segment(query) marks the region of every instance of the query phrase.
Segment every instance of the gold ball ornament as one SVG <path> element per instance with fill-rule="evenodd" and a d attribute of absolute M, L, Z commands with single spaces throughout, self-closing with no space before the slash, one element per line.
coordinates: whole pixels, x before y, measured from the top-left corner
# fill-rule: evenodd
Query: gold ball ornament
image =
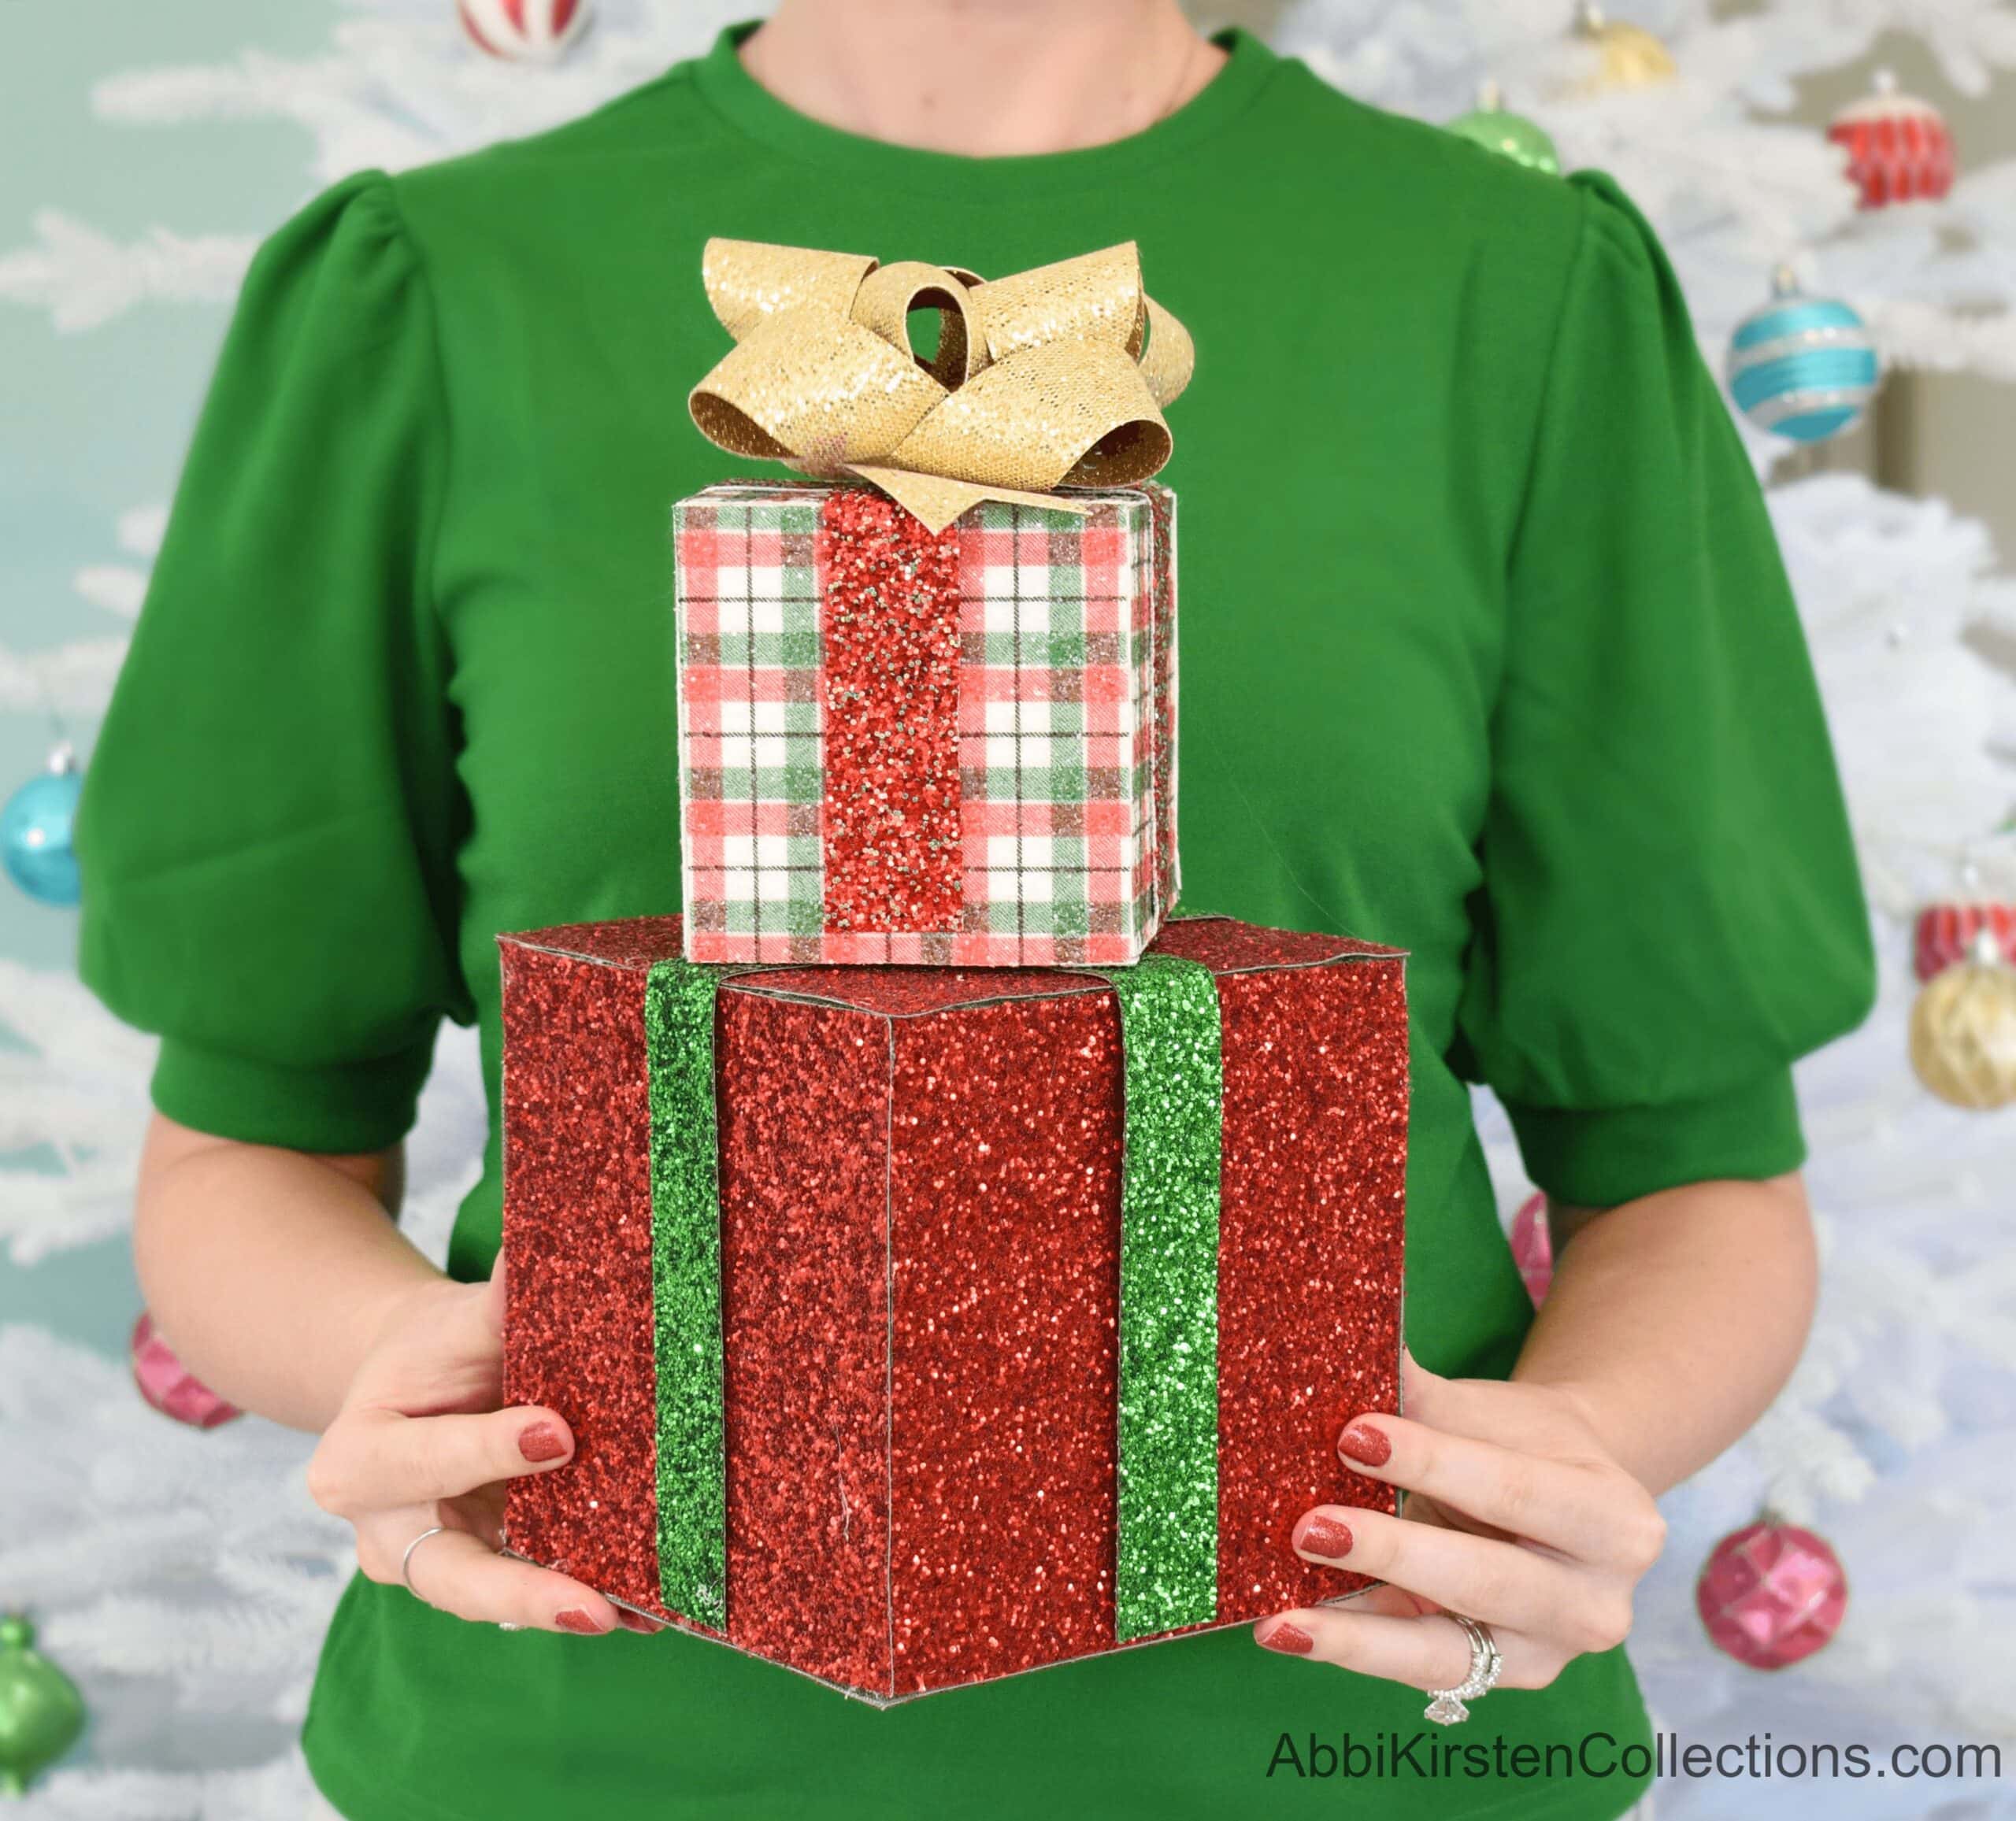
<path fill-rule="evenodd" d="M 1988 1111 L 2016 1102 L 2016 968 L 2003 958 L 1991 934 L 1984 934 L 1967 960 L 1944 968 L 1925 985 L 1914 1005 L 1910 1021 L 1910 1046 L 1913 1065 L 1924 1086 L 1940 1097 L 1962 1108 Z"/>
<path fill-rule="evenodd" d="M 1597 53 L 1597 67 L 1587 87 L 1593 91 L 1641 88 L 1673 80 L 1678 72 L 1675 60 L 1666 45 L 1651 31 L 1625 21 L 1610 20 L 1601 6 L 1585 0 L 1577 9 L 1574 28 L 1577 35 L 1593 45 Z"/>

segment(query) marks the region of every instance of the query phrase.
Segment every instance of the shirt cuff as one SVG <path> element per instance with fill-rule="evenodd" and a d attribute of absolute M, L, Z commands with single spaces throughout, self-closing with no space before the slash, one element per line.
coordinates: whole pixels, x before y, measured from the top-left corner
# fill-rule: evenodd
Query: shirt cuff
<path fill-rule="evenodd" d="M 1675 1186 L 1714 1179 L 1762 1180 L 1796 1170 L 1807 1156 L 1792 1072 L 1786 1066 L 1715 1095 L 1695 1100 L 1599 1111 L 1578 1111 L 1506 1105 L 1529 1177 L 1551 1197 L 1571 1205 L 1600 1208 Z"/>
<path fill-rule="evenodd" d="M 400 1141 L 414 1124 L 419 1092 L 431 1068 L 431 1042 L 398 1054 L 357 1062 L 301 1067 L 243 1058 L 164 1038 L 150 1083 L 154 1107 L 169 1118 L 198 1131 L 237 1141 L 327 1154 L 356 1154 L 384 1149 Z"/>

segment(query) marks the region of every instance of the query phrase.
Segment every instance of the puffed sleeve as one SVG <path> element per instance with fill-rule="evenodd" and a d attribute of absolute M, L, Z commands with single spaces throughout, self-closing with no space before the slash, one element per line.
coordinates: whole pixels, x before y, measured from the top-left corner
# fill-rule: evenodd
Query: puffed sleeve
<path fill-rule="evenodd" d="M 1678 284 L 1651 229 L 1607 178 L 1582 175 L 1581 242 L 1566 283 L 1520 519 L 1508 557 L 1506 638 L 1473 938 L 1459 1014 L 1458 1066 L 1490 1084 L 1507 1109 L 1531 1179 L 1559 1200 L 1598 1207 L 1696 1180 L 1762 1178 L 1797 1168 L 1804 1153 L 1789 1065 L 1862 1019 L 1875 990 L 1868 917 L 1809 653 L 1758 485 L 1695 341 Z"/>
<path fill-rule="evenodd" d="M 473 1016 L 455 956 L 455 847 L 461 821 L 446 651 L 427 586 L 432 535 L 447 476 L 445 432 L 431 308 L 389 180 L 374 172 L 345 181 L 309 205 L 262 246 L 248 273 L 187 461 L 152 582 L 89 768 L 76 833 L 83 880 L 80 964 L 83 979 L 117 1015 L 163 1038 L 152 1093 L 161 1111 L 190 1127 L 233 1138 L 329 1153 L 377 1149 L 410 1127 L 440 1018 Z"/>

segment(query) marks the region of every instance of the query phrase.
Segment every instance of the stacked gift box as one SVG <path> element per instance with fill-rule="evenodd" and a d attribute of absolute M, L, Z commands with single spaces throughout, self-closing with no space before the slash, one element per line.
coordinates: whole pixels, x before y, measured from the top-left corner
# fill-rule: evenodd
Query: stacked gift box
<path fill-rule="evenodd" d="M 1169 453 L 1160 409 L 1188 377 L 1188 339 L 1144 294 L 1131 246 L 988 285 L 962 272 L 717 241 L 707 250 L 707 292 L 736 346 L 693 395 L 695 424 L 735 453 L 786 458 L 816 478 L 710 487 L 673 510 L 684 912 L 502 937 L 507 1398 L 559 1409 L 576 1438 L 565 1468 L 512 1482 L 509 1546 L 631 1607 L 881 1703 L 1351 1594 L 1363 1578 L 1301 1560 L 1289 1533 L 1312 1504 L 1393 1505 L 1393 1490 L 1346 1471 L 1333 1445 L 1345 1419 L 1397 1401 L 1408 1079 L 1403 960 L 1390 948 L 1171 912 L 1177 881 L 1176 502 L 1149 478 Z M 914 356 L 903 325 L 914 307 L 940 312 L 936 351 Z"/>

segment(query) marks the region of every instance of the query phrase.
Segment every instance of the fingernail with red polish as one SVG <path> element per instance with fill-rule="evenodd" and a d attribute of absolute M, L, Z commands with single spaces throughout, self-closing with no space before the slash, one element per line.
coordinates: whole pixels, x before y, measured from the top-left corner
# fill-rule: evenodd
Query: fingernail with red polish
<path fill-rule="evenodd" d="M 1319 1516 L 1310 1518 L 1303 1528 L 1297 1546 L 1303 1552 L 1334 1560 L 1348 1556 L 1353 1546 L 1353 1535 L 1346 1524 L 1326 1516 Z"/>
<path fill-rule="evenodd" d="M 1392 1440 L 1381 1431 L 1357 1421 L 1347 1427 L 1340 1434 L 1337 1445 L 1340 1453 L 1347 1459 L 1364 1465 L 1375 1467 L 1384 1464 L 1392 1455 Z"/>
<path fill-rule="evenodd" d="M 1260 1641 L 1264 1648 L 1288 1654 L 1306 1655 L 1313 1649 L 1314 1640 L 1312 1637 L 1291 1623 L 1282 1623 Z"/>
<path fill-rule="evenodd" d="M 634 1632 L 647 1635 L 653 1634 L 665 1628 L 664 1623 L 620 1607 L 617 1610 L 618 1620 L 624 1627 Z"/>
<path fill-rule="evenodd" d="M 554 1622 L 557 1627 L 565 1631 L 583 1635 L 602 1635 L 609 1629 L 583 1609 L 567 1608 L 556 1613 Z"/>
<path fill-rule="evenodd" d="M 528 1425 L 520 1434 L 517 1442 L 522 1456 L 529 1463 L 541 1464 L 560 1458 L 568 1452 L 569 1439 L 561 1427 L 550 1420 L 541 1419 Z"/>

